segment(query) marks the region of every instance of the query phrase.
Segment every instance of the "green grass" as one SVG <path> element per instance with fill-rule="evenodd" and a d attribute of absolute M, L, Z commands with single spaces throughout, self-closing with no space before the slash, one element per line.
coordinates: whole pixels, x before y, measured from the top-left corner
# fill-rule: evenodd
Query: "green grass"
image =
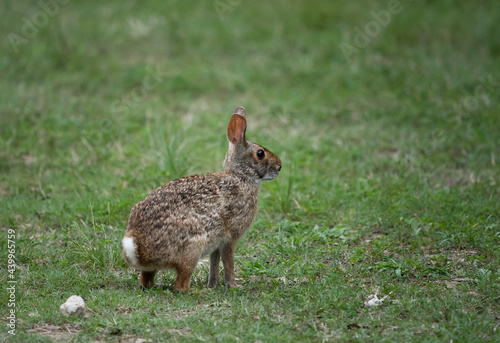
<path fill-rule="evenodd" d="M 499 8 L 494 2 L 402 1 L 402 8 L 368 45 L 347 61 L 339 46 L 343 42 L 354 44 L 356 31 L 375 19 L 369 12 L 386 10 L 389 3 L 364 1 L 347 4 L 322 1 L 233 2 L 220 19 L 212 1 L 192 3 L 173 1 L 70 1 L 14 48 L 8 34 L 22 36 L 25 23 L 38 14 L 38 23 L 44 22 L 38 2 L 12 1 L 0 4 L 2 19 L 0 47 L 0 201 L 1 253 L 0 339 L 16 342 L 89 341 L 187 341 L 256 342 L 388 341 L 491 342 L 500 340 L 500 102 L 500 43 Z M 141 292 L 135 271 L 127 269 L 119 251 L 129 209 L 158 186 L 180 176 L 220 170 L 227 145 L 225 131 L 229 117 L 238 104 L 247 107 L 250 138 L 280 155 L 284 166 L 280 177 L 261 186 L 259 217 L 236 248 L 236 273 L 242 288 L 228 291 L 222 283 L 214 290 L 207 289 L 208 264 L 202 263 L 193 276 L 191 290 L 186 296 L 172 293 L 175 274 L 169 271 L 158 274 L 158 288 Z M 17 336 L 8 335 L 8 229 L 16 230 L 17 290 L 16 294 Z M 62 316 L 58 307 L 73 294 L 84 297 L 88 310 L 85 318 Z M 370 294 L 390 294 L 380 307 L 364 308 Z"/>

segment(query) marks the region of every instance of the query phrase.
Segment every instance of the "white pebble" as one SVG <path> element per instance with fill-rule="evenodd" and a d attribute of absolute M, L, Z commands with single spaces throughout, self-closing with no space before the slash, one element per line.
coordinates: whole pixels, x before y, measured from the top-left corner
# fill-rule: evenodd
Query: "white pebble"
<path fill-rule="evenodd" d="M 83 316 L 85 313 L 85 304 L 83 299 L 79 296 L 74 295 L 70 297 L 69 297 L 67 301 L 59 307 L 63 315 L 68 316 L 75 314 L 79 316 Z"/>
<path fill-rule="evenodd" d="M 365 307 L 372 307 L 380 305 L 392 292 L 389 293 L 389 294 L 380 299 L 378 298 L 377 294 L 371 295 L 368 297 L 368 301 L 364 303 Z"/>

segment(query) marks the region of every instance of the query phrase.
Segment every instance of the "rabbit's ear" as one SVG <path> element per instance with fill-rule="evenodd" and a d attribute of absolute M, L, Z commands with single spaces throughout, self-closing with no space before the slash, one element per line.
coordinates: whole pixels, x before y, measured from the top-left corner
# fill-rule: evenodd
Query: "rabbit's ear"
<path fill-rule="evenodd" d="M 237 114 L 241 115 L 242 117 L 246 118 L 246 111 L 244 107 L 240 106 L 238 107 L 237 108 L 234 113 Z"/>
<path fill-rule="evenodd" d="M 246 142 L 245 134 L 246 130 L 246 120 L 244 116 L 246 114 L 244 109 L 242 107 L 238 107 L 233 115 L 230 120 L 227 130 L 227 137 L 229 141 L 234 144 L 241 144 Z M 244 115 L 240 114 L 241 110 Z"/>

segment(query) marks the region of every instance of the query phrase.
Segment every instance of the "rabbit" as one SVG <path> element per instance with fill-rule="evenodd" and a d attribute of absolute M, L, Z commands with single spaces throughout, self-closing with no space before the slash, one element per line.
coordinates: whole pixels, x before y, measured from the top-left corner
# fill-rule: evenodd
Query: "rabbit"
<path fill-rule="evenodd" d="M 229 148 L 224 160 L 224 172 L 184 177 L 171 181 L 157 189 L 132 208 L 128 219 L 126 232 L 122 242 L 123 247 L 122 255 L 129 266 L 141 271 L 140 283 L 143 288 L 153 287 L 155 274 L 159 269 L 176 269 L 177 275 L 173 291 L 185 293 L 189 289 L 190 279 L 201 256 L 210 254 L 210 265 L 208 283 L 209 288 L 216 287 L 219 275 L 219 259 L 223 262 L 225 285 L 229 288 L 237 288 L 234 272 L 234 252 L 236 243 L 250 226 L 256 216 L 259 190 L 261 181 L 274 179 L 278 176 L 282 166 L 281 161 L 276 155 L 262 146 L 246 140 L 246 110 L 242 107 L 237 107 L 229 122 L 227 129 Z"/>

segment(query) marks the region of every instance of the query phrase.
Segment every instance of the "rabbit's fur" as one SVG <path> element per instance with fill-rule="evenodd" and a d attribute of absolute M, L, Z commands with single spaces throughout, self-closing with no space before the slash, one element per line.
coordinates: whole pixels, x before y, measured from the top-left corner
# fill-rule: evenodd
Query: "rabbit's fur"
<path fill-rule="evenodd" d="M 227 130 L 229 148 L 224 161 L 224 172 L 185 177 L 169 182 L 154 191 L 131 209 L 125 236 L 122 241 L 123 247 L 122 255 L 129 266 L 141 270 L 140 284 L 145 287 L 153 286 L 156 271 L 167 268 L 176 269 L 177 275 L 174 290 L 184 292 L 189 288 L 191 276 L 201 256 L 210 253 L 210 268 L 208 286 L 213 288 L 217 284 L 219 273 L 219 261 L 222 257 L 225 274 L 225 282 L 228 288 L 238 287 L 234 275 L 234 250 L 237 241 L 250 226 L 257 212 L 258 194 L 261 180 L 270 180 L 278 176 L 281 166 L 281 160 L 266 148 L 246 140 L 246 113 L 243 107 L 238 107 L 231 118 Z"/>

